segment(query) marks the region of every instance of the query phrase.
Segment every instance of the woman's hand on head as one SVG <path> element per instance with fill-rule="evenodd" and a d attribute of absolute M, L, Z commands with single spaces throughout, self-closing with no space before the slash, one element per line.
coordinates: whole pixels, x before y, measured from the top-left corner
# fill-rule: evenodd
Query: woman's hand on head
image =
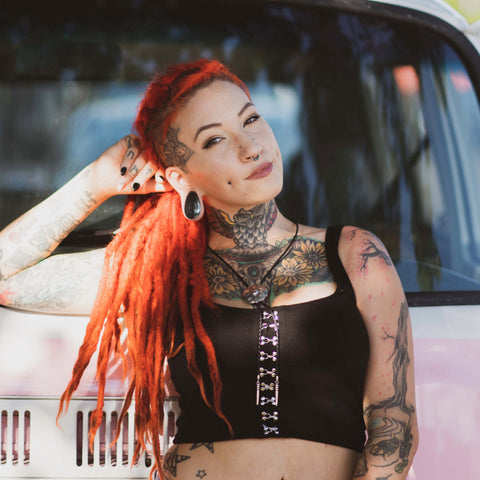
<path fill-rule="evenodd" d="M 162 192 L 171 190 L 170 185 L 164 179 L 164 172 L 149 162 L 147 162 L 138 146 L 139 142 L 136 136 L 130 134 L 124 137 L 105 151 L 93 164 L 95 183 L 96 189 L 104 195 L 108 197 L 120 194 L 145 194 L 157 192 Z"/>

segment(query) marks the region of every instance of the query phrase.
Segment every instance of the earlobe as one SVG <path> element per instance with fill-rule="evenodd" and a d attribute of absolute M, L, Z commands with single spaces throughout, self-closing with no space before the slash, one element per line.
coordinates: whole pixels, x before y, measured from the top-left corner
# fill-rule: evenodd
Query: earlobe
<path fill-rule="evenodd" d="M 165 171 L 165 176 L 170 185 L 178 192 L 180 193 L 181 190 L 187 190 L 191 189 L 191 185 L 186 178 L 185 173 L 177 167 L 167 167 Z"/>
<path fill-rule="evenodd" d="M 186 219 L 197 221 L 203 217 L 204 211 L 204 206 L 201 192 L 191 186 L 191 185 L 186 178 L 184 172 L 176 167 L 168 167 L 165 172 L 166 177 L 171 186 L 175 189 L 180 196 L 183 213 Z"/>

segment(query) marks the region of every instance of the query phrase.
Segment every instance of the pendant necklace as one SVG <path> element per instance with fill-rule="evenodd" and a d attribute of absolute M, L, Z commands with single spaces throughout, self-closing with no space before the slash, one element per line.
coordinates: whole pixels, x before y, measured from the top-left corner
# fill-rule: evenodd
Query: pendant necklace
<path fill-rule="evenodd" d="M 275 269 L 283 258 L 289 253 L 298 235 L 299 226 L 296 222 L 296 229 L 295 233 L 284 252 L 280 255 L 271 267 L 258 283 L 249 286 L 245 279 L 221 256 L 209 246 L 207 246 L 208 250 L 224 263 L 246 287 L 242 293 L 242 299 L 254 307 L 257 307 L 264 302 L 271 292 L 271 286 L 267 287 L 263 283 Z"/>

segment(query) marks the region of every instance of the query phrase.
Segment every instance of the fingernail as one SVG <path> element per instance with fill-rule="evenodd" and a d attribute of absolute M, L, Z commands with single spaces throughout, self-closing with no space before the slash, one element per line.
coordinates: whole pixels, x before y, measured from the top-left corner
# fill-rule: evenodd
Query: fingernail
<path fill-rule="evenodd" d="M 124 176 L 125 175 L 127 171 L 127 167 L 122 167 L 121 170 L 121 176 Z"/>
<path fill-rule="evenodd" d="M 140 187 L 140 184 L 136 182 L 134 184 L 133 182 L 132 189 L 133 191 L 137 191 Z"/>
<path fill-rule="evenodd" d="M 163 181 L 165 180 L 163 176 L 159 175 L 158 177 L 159 181 L 159 183 L 165 182 Z"/>

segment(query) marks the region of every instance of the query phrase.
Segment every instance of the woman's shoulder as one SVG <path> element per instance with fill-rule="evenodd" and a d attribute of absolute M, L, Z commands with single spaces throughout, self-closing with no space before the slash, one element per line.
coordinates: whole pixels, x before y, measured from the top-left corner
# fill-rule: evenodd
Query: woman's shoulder
<path fill-rule="evenodd" d="M 349 225 L 345 225 L 341 227 L 338 243 L 338 252 L 343 265 L 350 277 L 353 275 L 364 277 L 368 271 L 376 270 L 379 267 L 392 267 L 393 263 L 383 243 L 377 235 L 370 231 L 360 227 Z M 305 240 L 311 240 L 318 242 L 325 243 L 328 230 L 336 227 L 314 227 L 306 225 L 300 225 L 298 233 L 299 238 Z"/>
<path fill-rule="evenodd" d="M 393 265 L 389 255 L 383 243 L 375 233 L 359 227 L 348 225 L 342 228 L 338 246 L 340 258 L 348 265 L 354 264 L 359 273 L 366 273 L 370 260 L 377 260 L 384 265 L 391 266 Z"/>
<path fill-rule="evenodd" d="M 400 284 L 394 264 L 388 252 L 381 239 L 374 233 L 365 229 L 353 226 L 345 226 L 342 230 L 339 243 L 339 255 L 343 265 L 357 294 L 361 296 L 365 294 L 369 296 L 378 289 L 387 289 L 393 287 L 397 288 Z"/>

